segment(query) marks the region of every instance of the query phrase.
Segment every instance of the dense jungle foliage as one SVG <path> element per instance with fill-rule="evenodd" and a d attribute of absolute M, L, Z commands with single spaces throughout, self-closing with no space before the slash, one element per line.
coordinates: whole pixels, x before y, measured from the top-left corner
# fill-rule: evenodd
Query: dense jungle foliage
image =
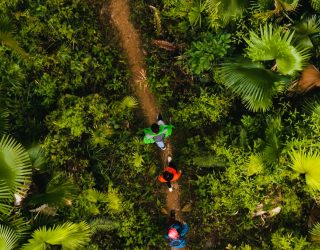
<path fill-rule="evenodd" d="M 164 118 L 176 126 L 172 140 L 174 145 L 174 156 L 183 173 L 181 184 L 182 204 L 191 205 L 191 211 L 182 214 L 190 226 L 189 249 L 284 249 L 307 250 L 320 249 L 320 95 L 317 87 L 320 83 L 319 63 L 320 51 L 320 0 L 131 0 L 132 20 L 140 31 L 146 56 L 148 82 L 162 109 Z M 99 16 L 102 1 L 64 0 L 1 0 L 0 5 L 0 103 L 0 249 L 164 249 L 168 246 L 163 236 L 166 228 L 166 215 L 160 213 L 165 204 L 162 186 L 155 180 L 162 166 L 155 147 L 143 145 L 141 129 L 147 125 L 139 111 L 138 102 L 129 86 L 130 75 L 114 30 L 108 21 L 102 25 Z"/>
<path fill-rule="evenodd" d="M 177 127 L 175 141 L 175 154 L 184 170 L 183 187 L 183 203 L 192 202 L 192 211 L 185 214 L 185 220 L 190 223 L 189 247 L 195 249 L 319 249 L 319 208 L 320 196 L 319 91 L 316 87 L 320 82 L 319 66 L 320 24 L 320 1 L 276 0 L 227 0 L 223 1 L 213 0 L 161 0 L 137 1 L 131 3 L 135 23 L 141 30 L 147 56 L 149 82 L 163 109 Z"/>

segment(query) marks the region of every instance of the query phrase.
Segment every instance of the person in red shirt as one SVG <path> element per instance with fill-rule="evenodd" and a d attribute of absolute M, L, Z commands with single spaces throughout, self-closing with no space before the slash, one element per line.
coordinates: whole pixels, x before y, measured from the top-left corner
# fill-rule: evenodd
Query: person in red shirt
<path fill-rule="evenodd" d="M 182 173 L 181 171 L 178 171 L 175 165 L 172 161 L 172 157 L 169 156 L 168 159 L 168 166 L 164 168 L 163 172 L 162 173 L 158 178 L 159 181 L 162 182 L 166 183 L 168 187 L 170 192 L 174 191 L 173 190 L 171 183 L 171 182 L 175 181 L 179 179 Z"/>

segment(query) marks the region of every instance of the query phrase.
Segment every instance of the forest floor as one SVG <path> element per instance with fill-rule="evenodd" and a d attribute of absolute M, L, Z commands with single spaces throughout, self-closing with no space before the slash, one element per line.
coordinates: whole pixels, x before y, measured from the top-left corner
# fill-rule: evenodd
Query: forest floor
<path fill-rule="evenodd" d="M 140 37 L 138 32 L 129 20 L 130 14 L 129 4 L 127 0 L 111 0 L 109 5 L 107 4 L 103 5 L 100 13 L 102 17 L 107 15 L 111 17 L 111 20 L 118 34 L 120 42 L 126 56 L 130 71 L 131 71 L 131 84 L 138 99 L 141 107 L 149 125 L 156 121 L 156 117 L 160 110 L 158 105 L 155 100 L 155 99 L 148 86 L 146 71 L 146 67 L 144 61 L 144 55 L 141 46 Z M 176 211 L 176 218 L 181 221 L 182 220 L 180 210 L 180 195 L 178 182 L 173 185 L 174 189 L 173 192 L 169 192 L 167 188 L 165 188 L 166 200 L 166 208 L 169 213 L 172 209 Z M 166 144 L 167 148 L 161 155 L 163 167 L 167 165 L 167 157 L 172 155 L 172 145 L 169 140 Z M 106 18 L 101 18 L 101 20 L 106 20 Z"/>

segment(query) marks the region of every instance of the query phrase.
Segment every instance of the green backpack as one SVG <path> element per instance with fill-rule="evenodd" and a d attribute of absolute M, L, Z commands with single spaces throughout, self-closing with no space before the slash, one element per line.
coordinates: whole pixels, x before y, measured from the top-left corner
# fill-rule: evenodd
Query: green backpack
<path fill-rule="evenodd" d="M 150 144 L 155 142 L 153 138 L 154 137 L 163 134 L 165 135 L 165 139 L 171 135 L 172 133 L 172 129 L 175 127 L 172 125 L 159 125 L 159 133 L 155 134 L 154 131 L 153 133 L 150 127 L 149 128 L 145 128 L 144 131 L 145 135 L 143 140 L 145 144 Z M 149 135 L 153 137 L 151 138 L 147 138 L 146 135 Z M 166 128 L 167 130 L 164 133 L 164 131 Z"/>

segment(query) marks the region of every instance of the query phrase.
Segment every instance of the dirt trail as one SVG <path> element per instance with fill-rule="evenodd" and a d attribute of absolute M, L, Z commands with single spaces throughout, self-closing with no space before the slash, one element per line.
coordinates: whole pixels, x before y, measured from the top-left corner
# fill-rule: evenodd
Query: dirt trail
<path fill-rule="evenodd" d="M 113 24 L 118 32 L 120 40 L 132 74 L 131 84 L 139 101 L 144 114 L 146 117 L 149 124 L 152 124 L 160 110 L 148 86 L 143 52 L 141 48 L 140 39 L 139 35 L 137 31 L 129 20 L 130 12 L 128 2 L 127 0 L 111 0 L 109 6 L 106 4 L 101 8 L 101 16 L 110 16 Z M 176 217 L 181 220 L 179 196 L 179 185 L 174 182 L 174 191 L 170 193 L 166 187 L 166 202 L 167 210 L 169 211 L 174 209 L 176 212 Z M 167 148 L 161 155 L 163 166 L 165 166 L 168 155 L 172 155 L 172 146 L 169 141 L 167 144 Z"/>

